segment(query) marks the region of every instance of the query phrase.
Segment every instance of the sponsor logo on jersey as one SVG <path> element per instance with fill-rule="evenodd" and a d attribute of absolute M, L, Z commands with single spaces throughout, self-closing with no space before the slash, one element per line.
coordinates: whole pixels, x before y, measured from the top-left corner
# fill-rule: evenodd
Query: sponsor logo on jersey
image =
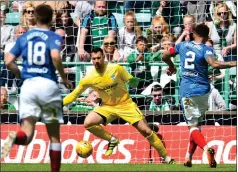
<path fill-rule="evenodd" d="M 116 78 L 115 74 L 112 74 L 111 77 L 112 80 L 115 80 Z"/>
<path fill-rule="evenodd" d="M 28 68 L 27 71 L 29 73 L 47 73 L 48 71 L 49 70 L 45 67 L 41 68 Z"/>
<path fill-rule="evenodd" d="M 212 51 L 207 50 L 206 53 L 208 55 L 212 55 L 213 54 Z"/>

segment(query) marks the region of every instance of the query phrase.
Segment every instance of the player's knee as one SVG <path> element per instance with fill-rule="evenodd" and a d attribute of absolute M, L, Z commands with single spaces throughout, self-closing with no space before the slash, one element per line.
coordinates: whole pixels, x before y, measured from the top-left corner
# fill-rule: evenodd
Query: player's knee
<path fill-rule="evenodd" d="M 140 129 L 140 133 L 145 137 L 147 137 L 151 135 L 152 131 L 149 127 L 144 127 Z"/>
<path fill-rule="evenodd" d="M 60 139 L 57 137 L 52 136 L 51 138 L 50 136 L 50 142 L 53 143 L 60 143 Z"/>
<path fill-rule="evenodd" d="M 92 124 L 92 122 L 88 120 L 85 119 L 84 124 L 84 126 L 86 129 L 91 127 L 95 124 Z"/>
<path fill-rule="evenodd" d="M 25 144 L 26 145 L 30 144 L 33 139 L 33 135 L 35 134 L 29 136 L 28 135 L 27 140 Z"/>

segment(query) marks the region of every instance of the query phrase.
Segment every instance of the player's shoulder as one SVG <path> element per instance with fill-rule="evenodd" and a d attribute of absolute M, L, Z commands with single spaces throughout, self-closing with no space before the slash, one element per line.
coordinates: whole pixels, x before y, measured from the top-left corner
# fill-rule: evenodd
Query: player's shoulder
<path fill-rule="evenodd" d="M 108 63 L 107 66 L 109 68 L 119 68 L 121 66 L 119 64 L 113 63 Z"/>

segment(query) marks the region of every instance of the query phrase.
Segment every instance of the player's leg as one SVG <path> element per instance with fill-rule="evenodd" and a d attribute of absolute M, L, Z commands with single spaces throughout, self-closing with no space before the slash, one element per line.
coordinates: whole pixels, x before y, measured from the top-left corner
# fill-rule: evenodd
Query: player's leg
<path fill-rule="evenodd" d="M 104 128 L 100 125 L 108 122 L 105 120 L 108 120 L 109 116 L 106 112 L 103 113 L 102 111 L 102 108 L 100 108 L 101 110 L 98 110 L 99 108 L 96 110 L 101 112 L 99 113 L 102 114 L 104 115 L 99 115 L 100 114 L 97 112 L 91 111 L 87 116 L 84 121 L 84 127 L 90 132 L 96 136 L 102 139 L 109 141 L 108 148 L 105 154 L 106 156 L 110 156 L 112 153 L 114 148 L 119 144 L 119 140 L 110 133 L 104 130 Z M 108 117 L 105 117 L 106 116 Z"/>
<path fill-rule="evenodd" d="M 9 132 L 9 134 L 2 148 L 1 155 L 1 157 L 7 157 L 11 150 L 13 145 L 15 144 L 20 145 L 28 145 L 31 141 L 34 135 L 35 126 L 36 120 L 30 117 L 26 117 L 28 118 L 23 119 L 21 124 L 21 128 L 19 131 L 15 132 L 13 131 Z"/>
<path fill-rule="evenodd" d="M 50 141 L 50 150 L 49 152 L 51 164 L 51 172 L 58 172 L 60 171 L 61 161 L 61 151 L 60 134 L 60 124 L 57 122 L 52 122 L 54 123 L 50 123 L 46 124 L 46 126 L 48 134 Z"/>
<path fill-rule="evenodd" d="M 193 97 L 189 98 L 182 98 L 182 105 L 184 110 L 184 114 L 188 125 L 189 126 L 190 138 L 189 147 L 188 151 L 186 155 L 186 160 L 184 164 L 186 166 L 191 167 L 192 165 L 192 156 L 196 149 L 197 145 L 202 149 L 206 151 L 207 151 L 208 158 L 210 166 L 211 167 L 215 168 L 216 166 L 216 162 L 214 158 L 215 153 L 214 149 L 208 147 L 207 143 L 205 140 L 204 136 L 201 131 L 201 123 L 208 105 L 208 95 L 204 95 L 206 96 Z"/>
<path fill-rule="evenodd" d="M 167 151 L 164 146 L 162 142 L 158 137 L 149 127 L 146 120 L 144 119 L 141 120 L 133 124 L 134 127 L 148 140 L 152 147 L 153 146 L 155 148 L 160 155 L 160 156 L 164 158 L 164 159 L 167 163 L 171 163 L 171 164 L 175 163 L 175 161 L 169 157 Z"/>

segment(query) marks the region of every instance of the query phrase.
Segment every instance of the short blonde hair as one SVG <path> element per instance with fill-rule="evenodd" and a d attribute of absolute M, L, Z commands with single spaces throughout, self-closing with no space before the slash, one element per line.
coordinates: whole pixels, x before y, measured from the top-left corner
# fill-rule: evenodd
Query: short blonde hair
<path fill-rule="evenodd" d="M 152 25 L 154 25 L 156 23 L 161 23 L 159 24 L 163 25 L 163 29 L 162 34 L 164 35 L 169 33 L 169 27 L 163 16 L 155 16 L 152 21 Z"/>
<path fill-rule="evenodd" d="M 124 16 L 124 22 L 125 24 L 125 20 L 127 16 L 131 16 L 134 20 L 134 28 L 136 35 L 137 38 L 142 35 L 142 33 L 141 28 L 140 28 L 138 23 L 134 12 L 132 11 L 128 11 Z"/>
<path fill-rule="evenodd" d="M 232 19 L 232 14 L 228 7 L 225 3 L 221 3 L 219 4 L 218 4 L 214 10 L 214 19 L 215 21 L 219 21 L 220 23 L 220 20 L 218 14 L 218 10 L 223 7 L 225 7 L 228 13 L 228 23 L 231 24 L 232 24 L 233 20 Z"/>
<path fill-rule="evenodd" d="M 162 42 L 166 41 L 170 41 L 174 43 L 175 43 L 175 37 L 171 34 L 168 34 L 164 35 L 161 41 Z"/>

